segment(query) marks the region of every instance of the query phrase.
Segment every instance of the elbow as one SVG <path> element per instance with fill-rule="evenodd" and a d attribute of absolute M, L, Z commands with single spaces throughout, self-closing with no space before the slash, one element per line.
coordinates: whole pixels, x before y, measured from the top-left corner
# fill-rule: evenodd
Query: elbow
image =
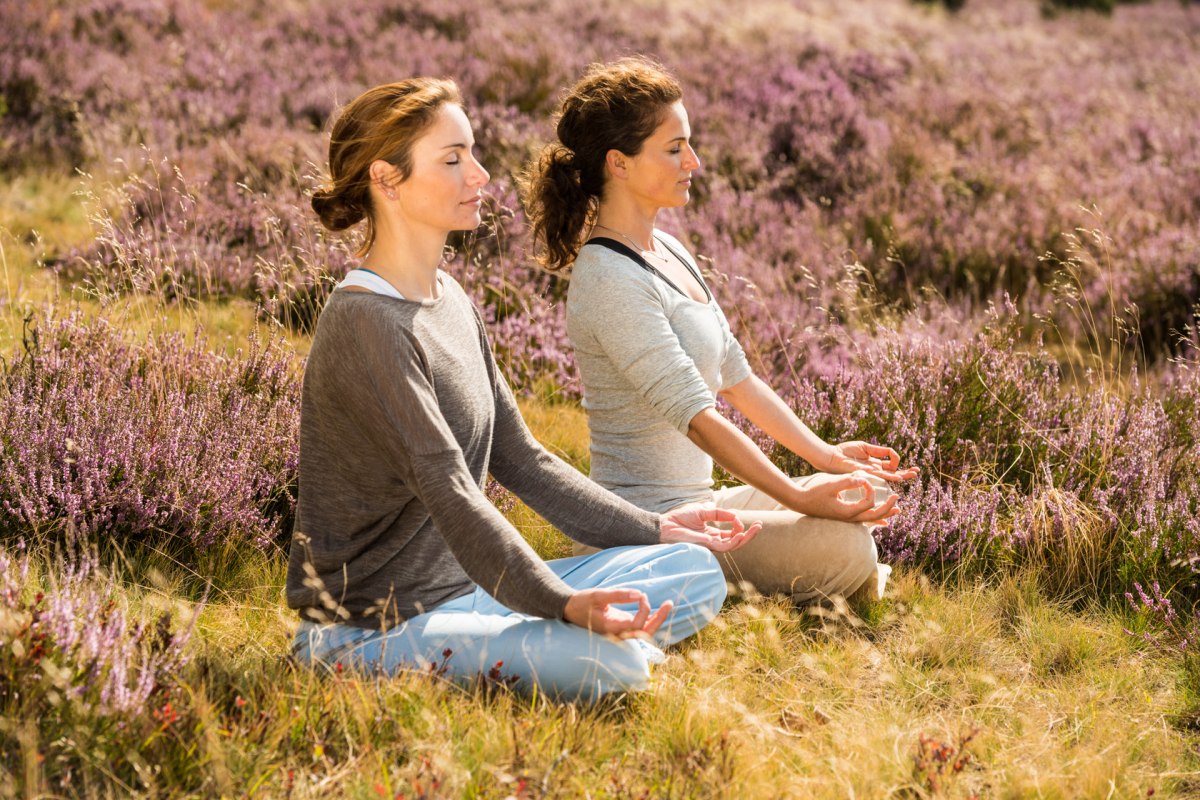
<path fill-rule="evenodd" d="M 718 392 L 718 396 L 724 399 L 736 408 L 738 408 L 740 402 L 753 390 L 755 383 L 755 377 L 752 375 L 734 384 L 723 388 Z"/>
<path fill-rule="evenodd" d="M 710 406 L 701 410 L 690 418 L 685 433 L 688 439 L 702 448 L 707 450 L 707 445 L 711 438 L 714 423 L 713 416 L 719 416 L 714 407 Z"/>

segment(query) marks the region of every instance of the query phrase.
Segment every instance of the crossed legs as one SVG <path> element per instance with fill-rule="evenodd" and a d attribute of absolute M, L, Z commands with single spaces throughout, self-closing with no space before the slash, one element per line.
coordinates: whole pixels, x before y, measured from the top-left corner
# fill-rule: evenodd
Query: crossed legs
<path fill-rule="evenodd" d="M 665 658 L 660 648 L 691 636 L 716 616 L 726 595 L 726 582 L 712 553 L 689 543 L 656 546 L 611 548 L 594 554 L 546 562 L 572 588 L 636 588 L 646 593 L 653 608 L 670 599 L 675 606 L 653 642 L 610 639 L 561 620 L 544 619 L 512 612 L 479 589 L 385 631 L 302 622 L 293 647 L 297 658 L 306 663 L 331 665 L 337 662 L 356 669 L 392 673 L 400 669 L 436 670 L 464 684 L 491 673 L 505 680 L 515 679 L 515 689 L 529 691 L 536 684 L 542 692 L 564 699 L 594 699 L 606 693 L 642 689 L 648 684 L 650 665 Z"/>

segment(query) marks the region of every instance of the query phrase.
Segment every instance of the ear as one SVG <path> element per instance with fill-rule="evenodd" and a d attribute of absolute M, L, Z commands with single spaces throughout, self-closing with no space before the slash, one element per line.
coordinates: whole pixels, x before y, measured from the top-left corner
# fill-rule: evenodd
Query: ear
<path fill-rule="evenodd" d="M 394 191 L 396 186 L 400 181 L 399 173 L 395 166 L 381 159 L 377 159 L 370 164 L 369 171 L 371 181 L 378 189 L 390 199 L 394 199 Z"/>
<path fill-rule="evenodd" d="M 611 149 L 607 151 L 605 158 L 605 164 L 608 173 L 615 178 L 624 179 L 628 177 L 628 156 L 616 149 Z"/>

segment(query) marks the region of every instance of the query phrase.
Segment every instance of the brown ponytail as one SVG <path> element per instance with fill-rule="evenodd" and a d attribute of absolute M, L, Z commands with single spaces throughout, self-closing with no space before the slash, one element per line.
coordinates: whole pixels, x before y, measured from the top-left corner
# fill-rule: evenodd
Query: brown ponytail
<path fill-rule="evenodd" d="M 332 128 L 329 149 L 329 183 L 313 193 L 311 203 L 323 226 L 332 231 L 345 230 L 366 218 L 367 224 L 366 236 L 356 255 L 366 255 L 374 241 L 373 211 L 370 193 L 370 164 L 376 160 L 384 160 L 396 167 L 403 181 L 411 174 L 411 149 L 413 144 L 435 120 L 440 107 L 448 103 L 461 105 L 461 95 L 453 81 L 429 78 L 414 79 L 378 86 L 363 93 L 344 108 Z"/>
<path fill-rule="evenodd" d="M 536 163 L 527 171 L 524 183 L 526 212 L 535 242 L 544 242 L 545 252 L 538 257 L 542 267 L 555 272 L 573 263 L 582 244 L 585 230 L 594 220 L 606 179 L 605 162 L 608 151 L 614 149 L 630 156 L 638 155 L 645 141 L 662 122 L 666 108 L 683 97 L 679 84 L 661 65 L 640 57 L 630 57 L 608 64 L 593 64 L 563 100 L 557 127 L 558 142 L 547 145 Z"/>

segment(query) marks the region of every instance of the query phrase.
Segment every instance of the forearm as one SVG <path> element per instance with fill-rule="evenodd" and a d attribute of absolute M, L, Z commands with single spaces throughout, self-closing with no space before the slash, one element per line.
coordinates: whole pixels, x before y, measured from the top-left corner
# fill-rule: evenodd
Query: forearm
<path fill-rule="evenodd" d="M 803 491 L 798 488 L 791 479 L 777 468 L 748 436 L 711 407 L 694 416 L 689 426 L 688 438 L 708 454 L 727 471 L 742 481 L 767 494 L 786 507 L 804 514 L 805 497 Z"/>
<path fill-rule="evenodd" d="M 553 525 L 575 540 L 587 545 L 603 548 L 616 546 L 656 544 L 659 540 L 658 519 L 656 515 L 638 508 L 607 491 L 568 464 L 546 451 L 529 435 L 521 445 L 510 450 L 506 447 L 498 448 L 491 466 L 493 477 Z"/>
<path fill-rule="evenodd" d="M 643 545 L 659 543 L 659 516 L 643 510 L 607 491 L 561 459 L 548 452 L 534 437 L 525 423 L 507 384 L 497 376 L 495 380 L 496 406 L 490 471 L 494 479 L 518 497 L 553 525 L 573 539 L 587 545 L 603 548 L 626 545 Z"/>
<path fill-rule="evenodd" d="M 566 602 L 574 591 L 551 571 L 524 539 L 485 497 L 468 472 L 458 452 L 413 458 L 413 475 L 418 497 L 430 515 L 439 534 L 468 577 L 501 603 L 515 611 L 545 618 L 561 618 Z"/>
<path fill-rule="evenodd" d="M 834 455 L 834 448 L 814 433 L 767 384 L 755 376 L 751 377 L 721 392 L 722 396 L 751 422 L 781 445 L 810 463 L 819 471 L 828 471 Z"/>

